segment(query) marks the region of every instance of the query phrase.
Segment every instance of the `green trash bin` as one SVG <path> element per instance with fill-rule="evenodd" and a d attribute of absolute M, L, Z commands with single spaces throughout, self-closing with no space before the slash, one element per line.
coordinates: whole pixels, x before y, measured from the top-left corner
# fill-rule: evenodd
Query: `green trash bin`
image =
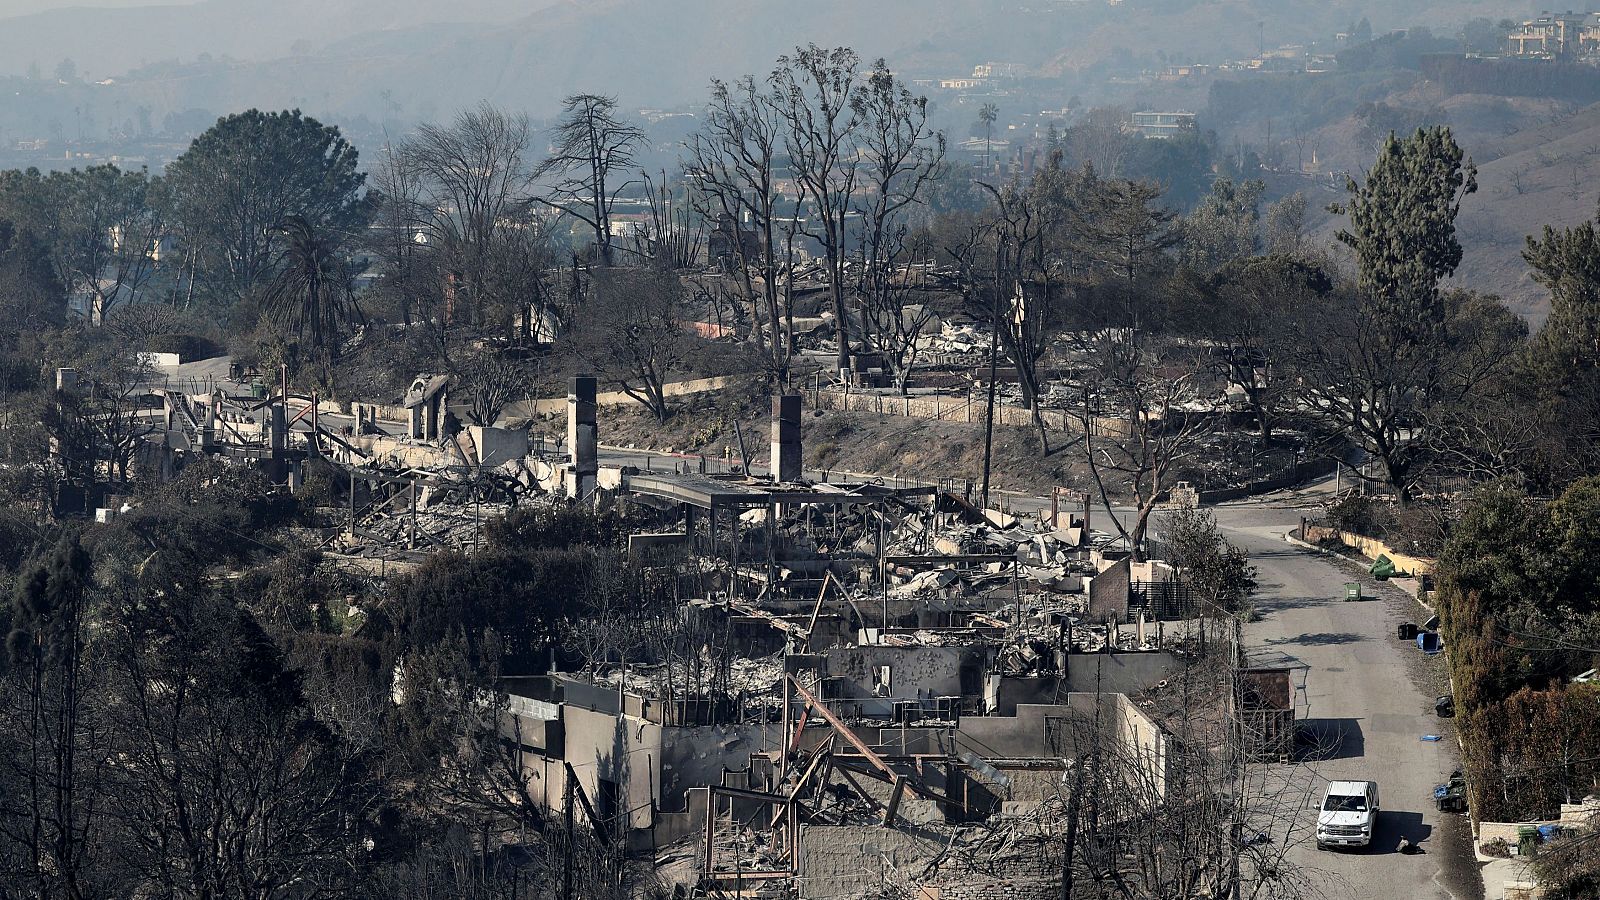
<path fill-rule="evenodd" d="M 1345 601 L 1359 601 L 1363 599 L 1361 587 L 1359 583 L 1345 583 Z"/>
<path fill-rule="evenodd" d="M 1370 569 L 1370 574 L 1379 580 L 1386 580 L 1396 575 L 1397 570 L 1393 562 L 1385 555 L 1380 554 L 1374 561 Z"/>
<path fill-rule="evenodd" d="M 1519 826 L 1518 831 L 1518 855 L 1522 857 L 1531 857 L 1537 855 L 1540 838 L 1537 826 Z"/>

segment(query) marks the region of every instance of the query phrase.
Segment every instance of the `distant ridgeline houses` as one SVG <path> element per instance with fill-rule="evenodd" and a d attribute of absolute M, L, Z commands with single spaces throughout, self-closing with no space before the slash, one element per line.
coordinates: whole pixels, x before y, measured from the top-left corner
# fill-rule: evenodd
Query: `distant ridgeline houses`
<path fill-rule="evenodd" d="M 1507 36 L 1507 52 L 1515 57 L 1539 59 L 1585 59 L 1600 63 L 1600 12 L 1569 13 L 1544 13 L 1537 17 L 1521 22 L 1511 29 Z"/>

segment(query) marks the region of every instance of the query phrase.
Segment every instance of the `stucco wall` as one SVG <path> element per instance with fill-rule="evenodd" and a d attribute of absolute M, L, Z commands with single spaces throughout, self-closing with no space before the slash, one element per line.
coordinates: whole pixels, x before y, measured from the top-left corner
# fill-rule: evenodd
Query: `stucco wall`
<path fill-rule="evenodd" d="M 1127 619 L 1131 584 L 1131 571 L 1129 560 L 1119 560 L 1090 579 L 1088 591 L 1088 609 L 1090 618 L 1097 622 L 1112 620 L 1120 623 Z"/>
<path fill-rule="evenodd" d="M 1351 532 L 1346 532 L 1324 526 L 1307 526 L 1303 539 L 1310 543 L 1316 543 L 1330 539 L 1337 540 L 1372 560 L 1381 555 L 1387 556 L 1400 573 L 1415 576 L 1434 573 L 1436 560 L 1412 556 L 1397 552 L 1380 540 Z"/>
<path fill-rule="evenodd" d="M 794 884 L 801 900 L 844 900 L 884 887 L 886 869 L 898 872 L 920 872 L 943 847 L 936 835 L 874 826 L 827 826 L 805 825 L 800 829 L 798 874 Z"/>
<path fill-rule="evenodd" d="M 847 697 L 871 697 L 877 666 L 888 666 L 890 670 L 890 696 L 898 698 L 925 698 L 961 695 L 960 671 L 964 663 L 974 670 L 974 678 L 981 676 L 988 656 L 983 648 L 952 646 L 858 646 L 833 648 L 827 652 L 827 673 L 832 678 L 843 679 L 830 685 Z"/>
<path fill-rule="evenodd" d="M 686 791 L 697 786 L 722 784 L 724 771 L 742 772 L 750 769 L 750 755 L 763 750 L 764 735 L 761 726 L 730 725 L 722 726 L 664 728 L 660 761 L 658 801 L 662 809 L 676 811 L 684 809 Z M 771 748 L 781 739 L 777 728 L 769 728 L 764 740 Z"/>
<path fill-rule="evenodd" d="M 616 782 L 622 789 L 622 804 L 632 810 L 628 821 L 632 828 L 648 828 L 651 823 L 651 799 L 659 802 L 657 769 L 662 758 L 662 727 L 643 720 L 595 712 L 568 704 L 561 707 L 566 761 L 572 764 L 579 783 L 596 806 L 600 803 L 600 779 Z M 537 773 L 547 803 L 555 810 L 561 809 L 563 789 L 561 760 L 548 760 Z"/>
<path fill-rule="evenodd" d="M 473 425 L 468 427 L 473 446 L 477 448 L 478 464 L 486 468 L 496 467 L 514 459 L 521 459 L 529 454 L 529 435 L 527 429 L 488 428 Z"/>

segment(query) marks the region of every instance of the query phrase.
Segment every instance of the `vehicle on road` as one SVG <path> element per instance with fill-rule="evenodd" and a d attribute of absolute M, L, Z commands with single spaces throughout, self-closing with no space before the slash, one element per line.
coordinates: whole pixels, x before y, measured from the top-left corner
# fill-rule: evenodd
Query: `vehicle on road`
<path fill-rule="evenodd" d="M 1371 845 L 1380 809 L 1378 784 L 1373 781 L 1332 781 L 1328 787 L 1317 819 L 1316 840 L 1318 850 L 1332 847 L 1365 847 Z"/>

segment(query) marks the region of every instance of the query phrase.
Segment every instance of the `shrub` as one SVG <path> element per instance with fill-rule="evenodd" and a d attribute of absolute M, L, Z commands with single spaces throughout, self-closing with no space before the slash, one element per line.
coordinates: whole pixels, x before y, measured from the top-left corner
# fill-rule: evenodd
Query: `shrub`
<path fill-rule="evenodd" d="M 1352 492 L 1339 497 L 1328 507 L 1327 518 L 1330 524 L 1338 530 L 1371 536 L 1375 536 L 1375 503 L 1371 498 Z"/>

